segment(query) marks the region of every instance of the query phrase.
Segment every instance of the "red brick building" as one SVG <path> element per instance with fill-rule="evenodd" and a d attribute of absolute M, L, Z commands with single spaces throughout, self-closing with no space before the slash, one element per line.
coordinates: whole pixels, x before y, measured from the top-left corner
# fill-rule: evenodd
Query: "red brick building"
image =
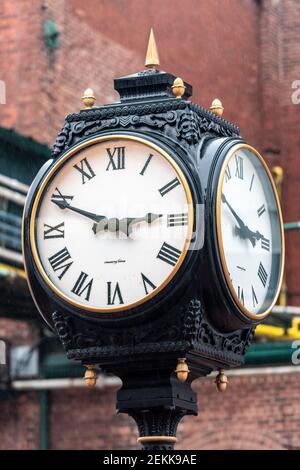
<path fill-rule="evenodd" d="M 300 144 L 300 104 L 293 104 L 292 94 L 297 92 L 294 82 L 300 79 L 300 48 L 299 44 L 300 4 L 297 0 L 150 0 L 21 0 L 2 0 L 0 8 L 0 79 L 6 84 L 6 105 L 0 105 L 0 127 L 13 130 L 23 137 L 30 137 L 39 143 L 52 146 L 66 114 L 80 109 L 83 89 L 93 87 L 99 105 L 119 99 L 113 89 L 113 78 L 143 69 L 144 55 L 150 27 L 154 28 L 160 54 L 161 68 L 181 77 L 194 86 L 193 101 L 207 108 L 215 97 L 221 98 L 225 109 L 224 117 L 240 126 L 242 135 L 262 152 L 271 167 L 281 165 L 284 171 L 283 196 L 283 213 L 285 222 L 300 220 L 300 168 L 298 155 Z M 199 397 L 199 418 L 184 418 L 179 431 L 179 448 L 242 448 L 277 449 L 300 448 L 300 405 L 297 393 L 300 382 L 297 367 L 292 374 L 288 367 L 283 371 L 275 367 L 270 375 L 260 369 L 253 374 L 233 376 L 227 396 L 214 395 L 213 379 L 200 379 L 196 385 Z M 136 446 L 136 431 L 133 422 L 125 416 L 114 417 L 114 393 L 110 387 L 102 390 L 59 389 L 47 392 L 47 397 L 37 390 L 14 392 L 0 400 L 0 448 L 21 449 L 48 447 L 52 449 L 75 448 L 127 448 Z M 289 305 L 300 305 L 300 254 L 299 231 L 287 232 L 286 267 Z M 0 306 L 0 336 L 16 346 L 35 341 L 40 334 L 38 324 L 2 318 Z"/>

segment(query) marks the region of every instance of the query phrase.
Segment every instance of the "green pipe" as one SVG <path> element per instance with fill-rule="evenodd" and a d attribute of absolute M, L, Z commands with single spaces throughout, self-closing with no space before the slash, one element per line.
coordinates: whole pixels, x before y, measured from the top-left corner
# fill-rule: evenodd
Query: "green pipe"
<path fill-rule="evenodd" d="M 292 365 L 292 355 L 295 350 L 292 347 L 292 341 L 283 341 L 279 342 L 258 343 L 254 344 L 250 347 L 245 356 L 245 365 L 257 365 L 280 364 L 285 364 Z"/>
<path fill-rule="evenodd" d="M 39 393 L 39 404 L 40 408 L 39 421 L 39 449 L 42 450 L 47 450 L 48 448 L 48 408 L 49 392 L 46 390 L 40 390 Z"/>
<path fill-rule="evenodd" d="M 300 228 L 300 221 L 296 221 L 296 222 L 285 223 L 284 225 L 284 229 L 287 231 L 292 230 L 299 230 Z"/>

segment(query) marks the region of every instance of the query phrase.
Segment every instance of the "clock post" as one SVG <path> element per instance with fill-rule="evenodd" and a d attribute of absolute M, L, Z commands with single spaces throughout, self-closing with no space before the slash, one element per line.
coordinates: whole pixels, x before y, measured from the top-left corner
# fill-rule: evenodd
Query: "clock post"
<path fill-rule="evenodd" d="M 140 436 L 138 440 L 143 449 L 174 449 L 177 426 L 184 415 L 197 415 L 197 399 L 191 385 L 194 380 L 215 370 L 219 371 L 216 381 L 218 390 L 223 392 L 228 384 L 224 369 L 241 365 L 257 325 L 270 313 L 279 293 L 284 265 L 284 244 L 282 218 L 276 190 L 268 168 L 260 154 L 240 137 L 238 127 L 222 118 L 223 104 L 216 98 L 209 111 L 191 102 L 192 87 L 180 78 L 159 70 L 157 47 L 151 30 L 144 71 L 114 80 L 115 88 L 120 96 L 120 102 L 96 107 L 93 90 L 87 89 L 82 98 L 85 107 L 80 112 L 68 115 L 55 143 L 51 159 L 41 169 L 31 186 L 24 210 L 23 237 L 23 255 L 30 289 L 42 317 L 58 335 L 69 359 L 79 361 L 87 367 L 85 379 L 88 386 L 95 386 L 97 368 L 122 378 L 122 386 L 117 395 L 117 411 L 128 414 L 136 421 Z"/>

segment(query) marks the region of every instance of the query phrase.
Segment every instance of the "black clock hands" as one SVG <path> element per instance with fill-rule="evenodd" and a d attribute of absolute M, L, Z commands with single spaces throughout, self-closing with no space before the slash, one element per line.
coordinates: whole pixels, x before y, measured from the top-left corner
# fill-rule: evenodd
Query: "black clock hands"
<path fill-rule="evenodd" d="M 246 225 L 244 230 L 238 227 L 235 227 L 235 232 L 240 238 L 245 239 L 249 239 L 254 248 L 254 245 L 255 247 L 257 241 L 264 238 L 264 236 L 258 231 L 255 232 L 250 230 Z"/>
<path fill-rule="evenodd" d="M 254 248 L 255 246 L 257 241 L 264 238 L 262 234 L 258 231 L 255 232 L 249 229 L 249 227 L 245 225 L 245 224 L 232 207 L 228 202 L 223 192 L 221 197 L 223 201 L 228 207 L 237 221 L 239 225 L 239 227 L 235 227 L 235 233 L 242 239 L 248 239 L 251 243 Z"/>
<path fill-rule="evenodd" d="M 95 234 L 101 231 L 122 232 L 128 236 L 132 233 L 132 226 L 139 223 L 144 222 L 150 224 L 162 216 L 162 214 L 147 213 L 144 217 L 134 218 L 124 218 L 120 219 L 116 218 L 108 218 L 102 215 L 95 214 L 70 205 L 64 200 L 59 201 L 53 200 L 52 202 L 56 204 L 61 210 L 68 209 L 79 214 L 84 216 L 95 222 L 93 225 L 92 229 Z"/>
<path fill-rule="evenodd" d="M 241 230 L 244 230 L 246 226 L 242 220 L 237 214 L 232 207 L 228 202 L 223 192 L 221 198 L 222 198 L 222 202 L 224 202 L 228 207 L 237 221 L 239 225 Z"/>
<path fill-rule="evenodd" d="M 132 232 L 132 226 L 142 222 L 146 222 L 146 223 L 150 224 L 159 218 L 162 217 L 162 214 L 147 213 L 144 217 L 136 218 L 124 218 L 119 221 L 119 231 L 121 231 L 127 235 L 128 237 Z"/>
<path fill-rule="evenodd" d="M 95 234 L 101 231 L 121 232 L 128 236 L 132 233 L 132 226 L 142 222 L 146 222 L 150 224 L 162 216 L 162 214 L 147 213 L 144 217 L 132 218 L 124 218 L 120 219 L 114 218 L 108 219 L 105 224 L 104 221 L 100 221 L 100 222 L 93 225 L 93 230 Z"/>
<path fill-rule="evenodd" d="M 92 213 L 81 209 L 70 205 L 64 200 L 59 201 L 53 200 L 52 202 L 56 204 L 60 209 L 68 209 L 79 214 L 84 216 L 98 223 L 105 219 L 108 220 L 105 216 Z"/>

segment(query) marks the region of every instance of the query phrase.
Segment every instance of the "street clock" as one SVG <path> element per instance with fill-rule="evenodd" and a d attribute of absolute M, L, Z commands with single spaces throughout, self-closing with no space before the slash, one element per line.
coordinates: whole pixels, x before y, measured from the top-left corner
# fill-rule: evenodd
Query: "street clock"
<path fill-rule="evenodd" d="M 141 136 L 112 134 L 90 139 L 64 154 L 49 170 L 39 186 L 33 205 L 30 221 L 30 242 L 35 264 L 44 283 L 61 301 L 87 313 L 112 314 L 118 312 L 124 317 L 129 309 L 133 311 L 151 300 L 156 302 L 155 298 L 169 283 L 180 269 L 188 253 L 193 229 L 194 214 L 193 189 L 186 171 L 172 150 L 167 151 L 157 144 Z"/>
<path fill-rule="evenodd" d="M 120 377 L 123 384 L 117 395 L 117 410 L 130 414 L 136 420 L 144 448 L 169 448 L 174 445 L 177 425 L 183 415 L 197 413 L 196 396 L 189 385 L 196 378 L 221 369 L 217 380 L 220 391 L 227 387 L 222 369 L 240 365 L 253 337 L 255 326 L 270 314 L 279 293 L 284 265 L 284 243 L 282 217 L 274 183 L 266 164 L 258 152 L 240 137 L 238 127 L 221 117 L 223 109 L 219 99 L 207 110 L 189 101 L 193 87 L 168 73 L 159 71 L 155 42 L 151 33 L 145 71 L 116 79 L 115 88 L 120 96 L 120 102 L 93 108 L 95 98 L 91 89 L 85 91 L 83 98 L 85 106 L 80 112 L 68 115 L 55 143 L 51 159 L 41 169 L 31 186 L 25 206 L 23 225 L 23 253 L 29 286 L 37 307 L 44 319 L 60 338 L 68 357 L 87 366 L 87 384 L 95 383 L 95 369 L 101 368 Z"/>

